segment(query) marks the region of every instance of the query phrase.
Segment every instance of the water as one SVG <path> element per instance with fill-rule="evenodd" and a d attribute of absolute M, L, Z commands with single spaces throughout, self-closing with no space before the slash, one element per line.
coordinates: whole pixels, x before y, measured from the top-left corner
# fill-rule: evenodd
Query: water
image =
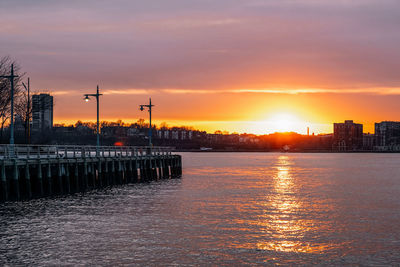
<path fill-rule="evenodd" d="M 14 265 L 143 265 L 150 266 L 247 265 L 293 264 L 362 265 L 398 265 L 400 261 L 400 154 L 291 154 L 269 153 L 183 153 L 184 174 L 182 179 L 178 179 L 131 185 L 80 195 L 18 203 L 0 204 L 0 263 Z"/>

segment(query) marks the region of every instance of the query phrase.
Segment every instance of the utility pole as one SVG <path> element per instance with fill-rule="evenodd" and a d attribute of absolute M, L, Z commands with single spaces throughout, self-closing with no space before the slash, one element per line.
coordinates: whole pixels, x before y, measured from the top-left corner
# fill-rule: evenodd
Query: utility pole
<path fill-rule="evenodd" d="M 27 143 L 30 144 L 30 135 L 31 137 L 30 130 L 30 79 L 28 76 L 28 86 L 27 86 L 23 83 L 22 83 L 24 87 L 27 91 L 27 124 Z"/>
<path fill-rule="evenodd" d="M 85 98 L 84 99 L 87 103 L 90 99 L 90 96 L 96 97 L 97 107 L 97 138 L 96 142 L 97 156 L 99 152 L 100 142 L 100 137 L 99 120 L 99 98 L 102 94 L 99 93 L 99 87 L 97 84 L 97 89 L 96 94 L 84 94 Z"/>
<path fill-rule="evenodd" d="M 140 105 L 140 110 L 143 111 L 145 106 L 146 108 L 147 106 L 149 113 L 149 146 L 151 149 L 152 145 L 152 107 L 155 105 L 152 105 L 151 101 L 151 97 L 149 100 L 149 105 Z"/>
<path fill-rule="evenodd" d="M 14 145 L 14 79 L 20 76 L 16 75 L 14 75 L 14 66 L 12 63 L 11 68 L 11 72 L 9 76 L 0 76 L 0 78 L 6 78 L 10 80 L 11 94 L 11 115 L 10 132 L 10 145 Z"/>

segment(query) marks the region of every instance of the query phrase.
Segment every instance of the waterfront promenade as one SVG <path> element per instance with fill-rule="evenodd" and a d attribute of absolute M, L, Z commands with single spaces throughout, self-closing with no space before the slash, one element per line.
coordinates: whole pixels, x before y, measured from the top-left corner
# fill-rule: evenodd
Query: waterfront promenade
<path fill-rule="evenodd" d="M 19 200 L 27 200 L 34 198 L 75 193 L 109 186 L 167 178 L 175 178 L 180 176 L 182 172 L 181 156 L 172 154 L 170 147 L 152 147 L 112 146 L 61 146 L 57 145 L 45 146 L 23 145 L 0 145 L 0 162 L 1 172 L 0 201 Z"/>

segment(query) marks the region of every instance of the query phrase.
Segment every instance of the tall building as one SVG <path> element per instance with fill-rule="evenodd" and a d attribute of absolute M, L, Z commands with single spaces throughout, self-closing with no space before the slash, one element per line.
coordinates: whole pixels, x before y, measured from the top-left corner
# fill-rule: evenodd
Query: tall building
<path fill-rule="evenodd" d="M 384 121 L 379 123 L 375 123 L 375 131 L 376 145 L 379 150 L 399 150 L 400 140 L 400 122 L 388 121 Z"/>
<path fill-rule="evenodd" d="M 334 123 L 333 147 L 333 149 L 341 151 L 346 151 L 362 149 L 363 145 L 363 125 L 355 123 L 351 120 L 347 120 L 343 123 Z"/>
<path fill-rule="evenodd" d="M 32 131 L 41 131 L 49 129 L 52 129 L 53 125 L 53 97 L 49 94 L 38 94 L 32 96 Z"/>

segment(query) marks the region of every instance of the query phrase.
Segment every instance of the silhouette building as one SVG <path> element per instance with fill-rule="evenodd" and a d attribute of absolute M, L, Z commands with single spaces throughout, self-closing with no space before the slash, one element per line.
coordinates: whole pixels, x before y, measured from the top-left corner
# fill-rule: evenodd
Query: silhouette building
<path fill-rule="evenodd" d="M 49 94 L 38 94 L 32 96 L 32 130 L 37 132 L 45 130 L 52 129 L 53 125 L 53 97 Z"/>
<path fill-rule="evenodd" d="M 377 146 L 379 150 L 399 150 L 400 148 L 400 122 L 388 121 L 384 121 L 379 123 L 375 123 L 375 132 L 376 146 Z"/>
<path fill-rule="evenodd" d="M 351 120 L 347 120 L 343 123 L 334 123 L 333 147 L 333 149 L 341 151 L 346 151 L 362 149 L 363 145 L 363 125 L 355 123 Z"/>
<path fill-rule="evenodd" d="M 370 150 L 370 151 L 374 149 L 375 145 L 375 136 L 374 134 L 366 133 L 368 134 L 363 134 L 363 149 L 366 150 Z"/>

